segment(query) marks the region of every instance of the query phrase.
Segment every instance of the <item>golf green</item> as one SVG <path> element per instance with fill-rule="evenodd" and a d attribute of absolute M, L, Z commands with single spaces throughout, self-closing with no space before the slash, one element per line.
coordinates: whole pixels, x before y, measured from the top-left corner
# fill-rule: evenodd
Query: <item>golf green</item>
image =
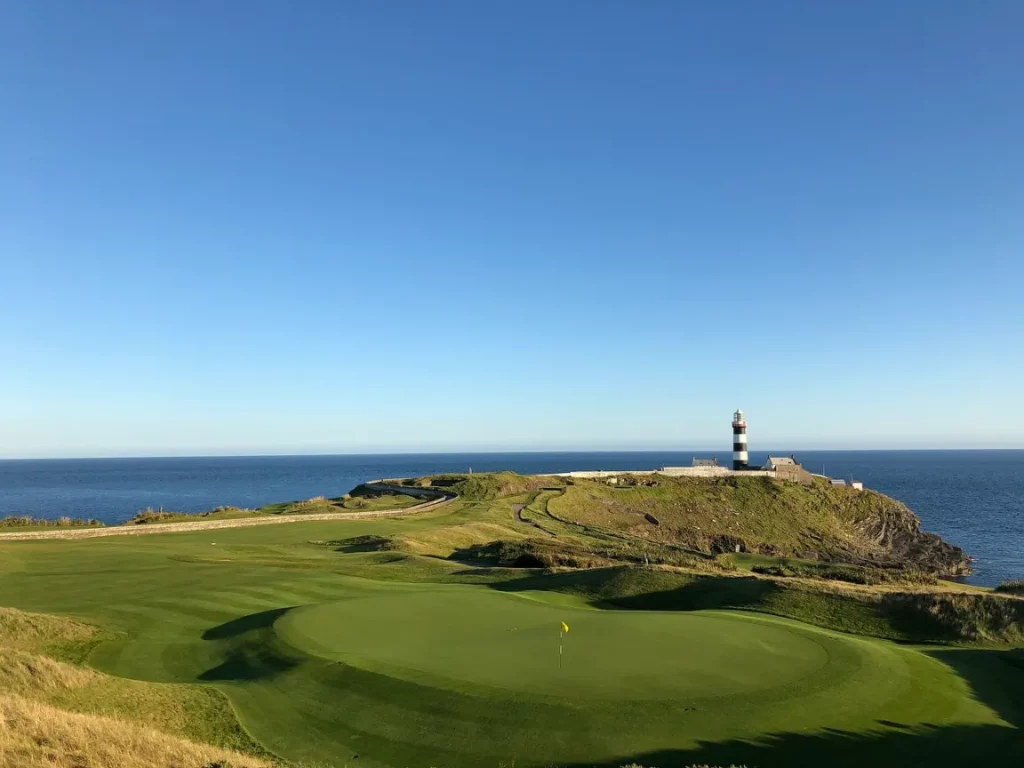
<path fill-rule="evenodd" d="M 725 615 L 613 612 L 561 608 L 515 596 L 469 588 L 408 592 L 310 606 L 290 612 L 277 622 L 278 635 L 293 647 L 324 658 L 437 685 L 476 684 L 511 692 L 537 693 L 567 698 L 660 699 L 727 696 L 786 686 L 817 672 L 829 663 L 828 642 L 781 625 L 739 620 Z M 570 632 L 561 638 L 561 621 L 569 622 Z"/>

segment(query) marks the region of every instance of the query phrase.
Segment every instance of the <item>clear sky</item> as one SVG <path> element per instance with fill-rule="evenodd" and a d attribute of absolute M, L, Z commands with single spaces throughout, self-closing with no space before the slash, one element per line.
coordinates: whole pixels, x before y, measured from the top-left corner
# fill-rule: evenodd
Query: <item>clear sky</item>
<path fill-rule="evenodd" d="M 1022 447 L 1024 439 L 1024 3 L 1008 2 L 625 2 L 566 1 L 92 2 L 0 3 L 0 457 L 456 450 L 728 448 L 731 412 L 746 409 L 752 448 Z"/>

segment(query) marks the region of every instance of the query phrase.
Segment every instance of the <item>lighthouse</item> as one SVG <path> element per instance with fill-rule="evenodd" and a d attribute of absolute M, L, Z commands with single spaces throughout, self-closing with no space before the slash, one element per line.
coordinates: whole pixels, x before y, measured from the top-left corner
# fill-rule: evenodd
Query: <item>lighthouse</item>
<path fill-rule="evenodd" d="M 748 469 L 748 462 L 746 424 L 743 411 L 738 409 L 734 414 L 732 425 L 733 433 L 733 469 L 739 471 Z"/>

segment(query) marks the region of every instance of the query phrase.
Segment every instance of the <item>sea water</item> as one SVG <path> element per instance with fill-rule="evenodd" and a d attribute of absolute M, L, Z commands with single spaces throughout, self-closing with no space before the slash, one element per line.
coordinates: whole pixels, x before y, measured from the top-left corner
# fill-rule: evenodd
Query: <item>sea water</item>
<path fill-rule="evenodd" d="M 690 464 L 693 457 L 711 457 L 712 452 L 623 452 L 432 454 L 50 460 L 0 460 L 0 516 L 17 514 L 95 518 L 109 524 L 123 522 L 145 506 L 180 511 L 204 511 L 220 505 L 255 507 L 278 501 L 341 495 L 364 480 L 448 472 L 512 470 L 526 474 L 601 469 L 647 469 Z M 795 456 L 808 470 L 863 482 L 866 486 L 903 501 L 920 516 L 924 529 L 937 533 L 976 559 L 972 582 L 991 586 L 1006 578 L 1024 578 L 1024 450 L 947 450 L 939 451 L 799 451 Z M 750 452 L 751 464 L 763 463 L 767 453 Z M 727 462 L 731 456 L 720 453 L 720 461 Z"/>

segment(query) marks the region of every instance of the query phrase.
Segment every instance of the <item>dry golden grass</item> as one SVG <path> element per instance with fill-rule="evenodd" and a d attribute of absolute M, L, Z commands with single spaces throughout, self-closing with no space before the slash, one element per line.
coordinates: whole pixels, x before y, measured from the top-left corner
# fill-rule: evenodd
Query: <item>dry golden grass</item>
<path fill-rule="evenodd" d="M 68 618 L 23 612 L 15 609 L 0 607 L 0 645 L 9 648 L 39 650 L 58 645 L 86 642 L 96 634 L 96 628 Z"/>
<path fill-rule="evenodd" d="M 330 503 L 326 497 L 322 495 L 303 500 L 294 502 L 291 506 L 294 508 L 305 508 L 315 506 L 320 506 L 329 505 Z"/>
<path fill-rule="evenodd" d="M 11 695 L 0 695 L 0 765 L 4 768 L 180 768 L 200 768 L 214 764 L 226 768 L 270 768 L 271 763 L 238 753 L 194 743 L 116 718 L 73 713 Z"/>
<path fill-rule="evenodd" d="M 434 528 L 394 537 L 397 550 L 411 554 L 426 555 L 438 557 L 449 557 L 458 550 L 477 544 L 485 544 L 499 540 L 519 540 L 527 538 L 526 532 L 497 523 L 479 522 L 440 528 Z"/>
<path fill-rule="evenodd" d="M 224 748 L 261 753 L 260 749 L 242 729 L 223 694 L 208 687 L 143 682 L 113 677 L 85 667 L 58 660 L 42 654 L 57 651 L 63 658 L 76 658 L 96 635 L 95 628 L 70 619 L 1 608 L 0 613 L 0 693 L 72 713 L 127 719 L 139 728 L 151 727 L 185 740 L 218 745 Z M 0 768 L 8 765 L 0 761 Z"/>
<path fill-rule="evenodd" d="M 52 695 L 57 692 L 75 689 L 104 681 L 105 676 L 90 669 L 59 662 L 48 657 L 12 649 L 0 648 L 0 691 L 9 694 L 27 695 L 33 698 Z"/>

